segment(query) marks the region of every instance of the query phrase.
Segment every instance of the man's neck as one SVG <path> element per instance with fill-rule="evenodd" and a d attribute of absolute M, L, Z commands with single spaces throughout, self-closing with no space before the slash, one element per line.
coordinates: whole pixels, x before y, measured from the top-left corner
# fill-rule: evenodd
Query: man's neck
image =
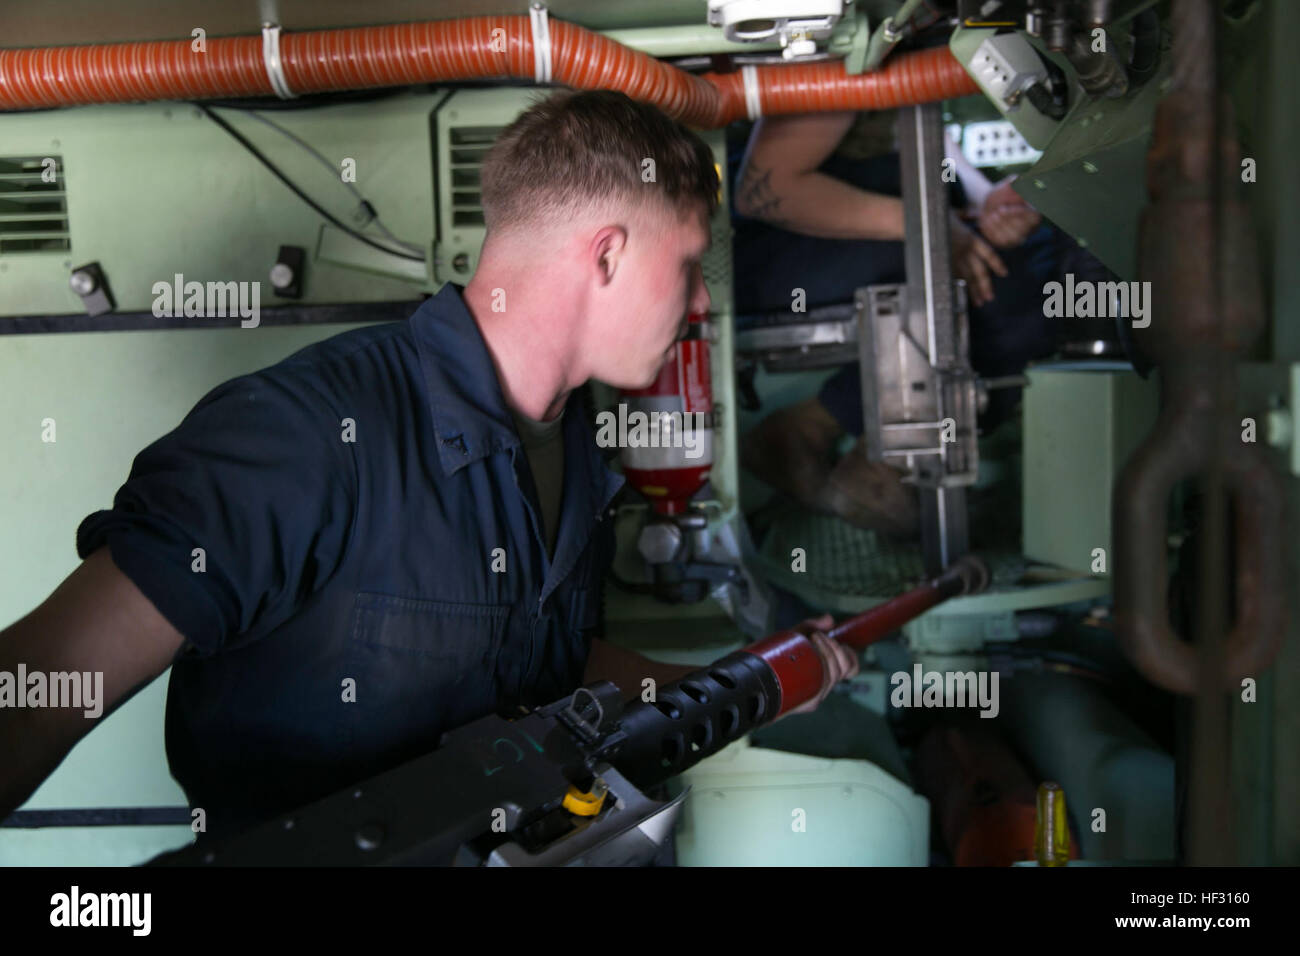
<path fill-rule="evenodd" d="M 549 421 L 562 413 L 570 392 L 582 382 L 574 380 L 575 355 L 563 331 L 571 327 L 569 319 L 558 314 L 570 301 L 560 288 L 542 283 L 532 276 L 525 282 L 516 274 L 486 270 L 481 262 L 479 270 L 465 287 L 463 299 L 478 326 L 490 353 L 505 400 L 514 412 L 532 420 Z"/>

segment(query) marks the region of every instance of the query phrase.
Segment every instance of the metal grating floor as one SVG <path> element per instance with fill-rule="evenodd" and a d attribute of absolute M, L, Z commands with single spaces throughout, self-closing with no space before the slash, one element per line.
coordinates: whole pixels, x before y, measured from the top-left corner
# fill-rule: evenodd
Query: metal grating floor
<path fill-rule="evenodd" d="M 801 595 L 834 595 L 849 599 L 881 600 L 893 597 L 924 580 L 926 576 L 919 542 L 894 540 L 883 534 L 857 528 L 838 518 L 813 513 L 789 504 L 774 515 L 759 549 L 759 564 L 765 576 L 775 584 Z M 978 553 L 987 561 L 992 575 L 991 589 L 1011 588 L 1023 577 L 1027 562 L 1021 554 L 1006 551 L 982 550 Z M 793 549 L 803 548 L 806 556 L 806 571 L 792 571 Z"/>

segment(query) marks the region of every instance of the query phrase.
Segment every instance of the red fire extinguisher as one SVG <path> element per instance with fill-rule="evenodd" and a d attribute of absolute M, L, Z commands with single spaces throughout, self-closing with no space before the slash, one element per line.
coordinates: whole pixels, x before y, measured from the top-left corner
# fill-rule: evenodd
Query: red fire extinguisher
<path fill-rule="evenodd" d="M 675 344 L 672 355 L 662 368 L 655 382 L 649 388 L 623 391 L 622 399 L 629 422 L 648 421 L 647 444 L 624 444 L 621 454 L 623 469 L 629 483 L 648 498 L 656 512 L 669 517 L 687 512 L 690 500 L 707 482 L 713 462 L 713 417 L 707 313 L 690 314 L 686 335 Z"/>

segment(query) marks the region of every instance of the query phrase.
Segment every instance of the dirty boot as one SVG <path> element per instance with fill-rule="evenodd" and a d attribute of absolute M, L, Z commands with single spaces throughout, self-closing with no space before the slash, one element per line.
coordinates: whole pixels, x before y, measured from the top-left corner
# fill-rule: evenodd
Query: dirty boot
<path fill-rule="evenodd" d="M 834 467 L 827 484 L 827 497 L 834 514 L 856 527 L 878 531 L 895 536 L 909 536 L 917 533 L 919 526 L 919 503 L 916 489 L 902 482 L 900 473 L 889 464 L 868 461 L 864 442 L 860 440 Z"/>
<path fill-rule="evenodd" d="M 810 510 L 825 514 L 833 513 L 827 494 L 828 482 L 831 474 L 834 448 L 844 430 L 816 396 L 770 414 L 742 438 L 740 445 L 740 463 L 755 476 Z"/>

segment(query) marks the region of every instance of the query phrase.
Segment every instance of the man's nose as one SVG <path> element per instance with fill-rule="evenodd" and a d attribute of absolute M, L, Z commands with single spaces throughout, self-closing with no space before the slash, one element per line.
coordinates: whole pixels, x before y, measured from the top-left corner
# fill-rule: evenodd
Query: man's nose
<path fill-rule="evenodd" d="M 707 313 L 711 306 L 711 296 L 704 280 L 702 268 L 697 267 L 697 287 L 695 296 L 692 301 L 691 309 L 692 313 Z"/>

